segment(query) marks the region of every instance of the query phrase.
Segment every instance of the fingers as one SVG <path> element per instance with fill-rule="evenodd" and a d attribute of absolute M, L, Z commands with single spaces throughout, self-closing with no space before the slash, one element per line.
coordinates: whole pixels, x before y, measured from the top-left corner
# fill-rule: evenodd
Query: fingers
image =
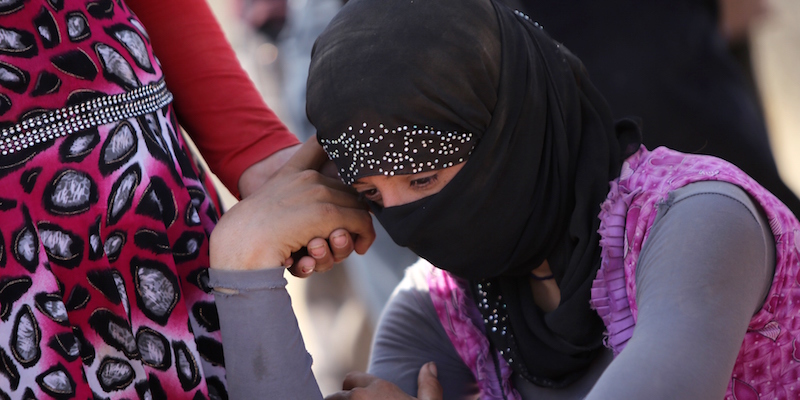
<path fill-rule="evenodd" d="M 358 371 L 354 371 L 347 374 L 343 383 L 343 390 L 351 390 L 355 388 L 362 387 L 366 387 L 378 380 L 378 378 L 374 376 L 364 372 Z"/>
<path fill-rule="evenodd" d="M 299 278 L 304 278 L 309 276 L 315 272 L 325 272 L 331 269 L 335 263 L 342 261 L 351 254 L 354 249 L 354 242 L 349 232 L 344 229 L 338 229 L 333 231 L 327 241 L 321 238 L 316 238 L 311 240 L 306 247 L 307 252 L 293 254 L 296 263 L 290 258 L 285 265 L 289 266 L 289 270 L 291 274 Z"/>
<path fill-rule="evenodd" d="M 211 241 L 212 267 L 234 269 L 254 269 L 283 266 L 288 256 L 295 260 L 291 269 L 292 274 L 302 277 L 307 276 L 314 271 L 324 271 L 330 269 L 334 263 L 346 257 L 354 250 L 363 254 L 374 240 L 375 236 L 372 220 L 363 203 L 358 200 L 353 191 L 339 180 L 324 176 L 312 169 L 321 166 L 327 158 L 318 143 L 313 138 L 300 147 L 283 168 L 256 192 L 241 201 L 223 216 L 212 234 Z M 309 251 L 308 256 L 298 256 L 294 253 L 304 249 Z M 349 233 L 332 233 L 340 228 Z M 325 239 L 332 240 L 330 245 Z"/>
<path fill-rule="evenodd" d="M 381 399 L 390 400 L 411 400 L 415 399 L 402 391 L 399 387 L 392 383 L 363 372 L 349 372 L 346 377 L 343 384 L 343 391 L 335 394 L 326 399 L 331 400 L 348 399 L 355 400 Z M 440 389 L 437 397 L 426 397 L 425 400 L 442 400 Z M 425 394 L 436 396 L 435 392 L 426 389 Z M 426 376 L 426 385 L 430 380 Z M 436 381 L 437 386 L 439 381 Z"/>
<path fill-rule="evenodd" d="M 350 391 L 339 391 L 341 392 L 334 393 L 329 395 L 325 397 L 325 400 L 347 400 L 352 399 Z"/>
<path fill-rule="evenodd" d="M 328 241 L 330 244 L 330 248 L 334 262 L 339 262 L 348 257 L 354 249 L 354 243 L 350 235 L 350 233 L 343 229 L 337 229 L 331 233 Z"/>
<path fill-rule="evenodd" d="M 319 170 L 328 158 L 324 151 L 317 141 L 315 137 L 308 139 L 286 163 L 284 168 L 296 170 L 297 171 L 310 169 L 315 170 Z"/>
<path fill-rule="evenodd" d="M 325 272 L 331 269 L 334 263 L 334 256 L 326 240 L 318 238 L 310 240 L 307 246 L 309 254 L 314 260 L 315 264 L 314 271 L 319 272 Z"/>
<path fill-rule="evenodd" d="M 324 222 L 324 226 L 333 228 L 329 237 L 333 237 L 337 230 L 343 230 L 349 233 L 354 249 L 360 254 L 364 254 L 375 239 L 376 234 L 372 223 L 372 219 L 368 213 L 360 209 L 342 208 L 336 208 L 333 215 L 327 215 L 328 221 Z M 340 254 L 347 250 L 347 246 L 343 248 L 337 248 L 336 252 Z"/>
<path fill-rule="evenodd" d="M 313 274 L 316 266 L 316 262 L 313 257 L 306 255 L 301 255 L 297 254 L 292 256 L 297 259 L 292 265 L 288 268 L 290 273 L 294 276 L 300 278 L 305 278 Z"/>
<path fill-rule="evenodd" d="M 370 225 L 370 231 L 368 232 L 359 234 L 356 238 L 354 244 L 354 249 L 357 253 L 362 255 L 365 254 L 376 238 L 376 234 L 372 225 Z"/>
<path fill-rule="evenodd" d="M 310 170 L 306 170 L 292 174 L 285 174 L 284 179 L 293 181 L 285 186 L 289 188 L 295 188 L 308 200 L 327 202 L 340 206 L 365 210 L 368 210 L 368 206 L 360 200 L 353 189 L 345 185 L 340 181 L 322 175 L 316 171 Z"/>
<path fill-rule="evenodd" d="M 375 238 L 375 233 L 371 218 L 368 213 L 362 210 L 336 206 L 329 203 L 316 203 L 310 208 L 305 208 L 303 214 L 298 218 L 292 220 L 292 225 L 279 231 L 284 245 L 290 249 L 294 262 L 290 270 L 293 275 L 303 278 L 314 272 L 324 272 L 332 268 L 334 264 L 346 258 L 354 249 L 363 255 Z M 298 251 L 308 251 L 300 255 Z M 327 242 L 323 237 L 329 238 Z"/>
<path fill-rule="evenodd" d="M 438 372 L 434 362 L 429 362 L 422 366 L 418 375 L 418 391 L 417 398 L 420 400 L 441 400 L 443 397 L 443 393 L 441 385 L 438 379 Z"/>

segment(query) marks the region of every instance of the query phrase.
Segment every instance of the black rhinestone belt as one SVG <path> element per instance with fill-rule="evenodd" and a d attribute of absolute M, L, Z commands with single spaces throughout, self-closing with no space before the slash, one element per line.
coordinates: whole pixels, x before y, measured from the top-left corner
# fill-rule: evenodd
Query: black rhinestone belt
<path fill-rule="evenodd" d="M 120 121 L 153 112 L 169 104 L 173 98 L 162 79 L 158 81 L 135 89 L 125 93 L 100 97 L 85 102 L 60 109 L 51 111 L 26 119 L 15 125 L 4 128 L 0 132 L 0 154 L 8 155 L 51 140 L 77 132 L 99 126 Z"/>

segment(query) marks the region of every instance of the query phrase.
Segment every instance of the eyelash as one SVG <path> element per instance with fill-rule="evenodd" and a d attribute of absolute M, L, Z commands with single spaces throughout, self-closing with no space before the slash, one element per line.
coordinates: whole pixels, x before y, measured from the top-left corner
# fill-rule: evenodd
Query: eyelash
<path fill-rule="evenodd" d="M 434 174 L 426 177 L 413 180 L 410 183 L 412 187 L 416 187 L 418 189 L 422 189 L 433 184 L 437 182 L 438 178 L 438 174 Z"/>
<path fill-rule="evenodd" d="M 418 190 L 423 190 L 428 187 L 434 184 L 438 181 L 438 174 L 434 174 L 423 178 L 413 179 L 415 180 L 410 181 L 410 185 L 413 189 Z M 371 188 L 360 192 L 358 194 L 361 199 L 365 199 L 370 201 L 377 202 L 381 199 L 380 194 L 375 188 Z"/>
<path fill-rule="evenodd" d="M 367 200 L 375 202 L 379 200 L 379 197 L 374 197 L 378 194 L 377 189 L 372 188 L 374 189 L 370 189 L 362 191 L 358 193 L 360 200 Z"/>

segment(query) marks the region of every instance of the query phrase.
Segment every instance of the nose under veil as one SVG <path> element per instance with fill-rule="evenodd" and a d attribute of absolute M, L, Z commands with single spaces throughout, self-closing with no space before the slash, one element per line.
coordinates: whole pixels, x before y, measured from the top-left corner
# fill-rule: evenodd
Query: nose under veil
<path fill-rule="evenodd" d="M 539 386 L 558 387 L 570 383 L 581 375 L 602 348 L 603 323 L 589 305 L 591 283 L 600 264 L 600 253 L 597 216 L 611 180 L 617 177 L 623 158 L 638 148 L 636 128 L 630 124 L 614 125 L 606 103 L 591 84 L 581 62 L 525 16 L 490 0 L 350 0 L 318 39 L 313 53 L 308 85 L 307 112 L 321 142 L 347 183 L 364 176 L 405 174 L 447 167 L 468 160 L 460 172 L 441 192 L 410 204 L 386 208 L 370 203 L 373 212 L 398 244 L 406 246 L 438 267 L 466 280 L 485 319 L 503 319 L 499 329 L 485 331 L 495 349 L 500 351 L 515 371 Z M 547 313 L 535 306 L 527 275 L 547 259 L 561 291 L 562 299 L 557 309 Z M 482 307 L 484 298 L 493 301 L 493 306 Z"/>

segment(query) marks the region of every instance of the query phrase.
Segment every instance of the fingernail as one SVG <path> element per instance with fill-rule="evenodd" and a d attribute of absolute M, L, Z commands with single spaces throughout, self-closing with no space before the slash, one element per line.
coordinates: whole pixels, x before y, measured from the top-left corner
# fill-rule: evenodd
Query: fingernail
<path fill-rule="evenodd" d="M 325 256 L 326 252 L 325 248 L 322 244 L 318 246 L 308 248 L 309 253 L 315 258 L 320 258 L 324 256 Z"/>
<path fill-rule="evenodd" d="M 340 248 L 345 247 L 347 243 L 347 239 L 345 234 L 340 234 L 338 235 L 333 237 L 332 239 L 332 243 L 335 247 Z"/>
<path fill-rule="evenodd" d="M 313 272 L 314 267 L 312 266 L 307 266 L 302 268 L 302 273 L 305 274 L 309 274 Z"/>
<path fill-rule="evenodd" d="M 435 363 L 433 362 L 429 362 L 429 369 L 430 371 L 433 376 L 438 378 L 438 371 Z"/>

